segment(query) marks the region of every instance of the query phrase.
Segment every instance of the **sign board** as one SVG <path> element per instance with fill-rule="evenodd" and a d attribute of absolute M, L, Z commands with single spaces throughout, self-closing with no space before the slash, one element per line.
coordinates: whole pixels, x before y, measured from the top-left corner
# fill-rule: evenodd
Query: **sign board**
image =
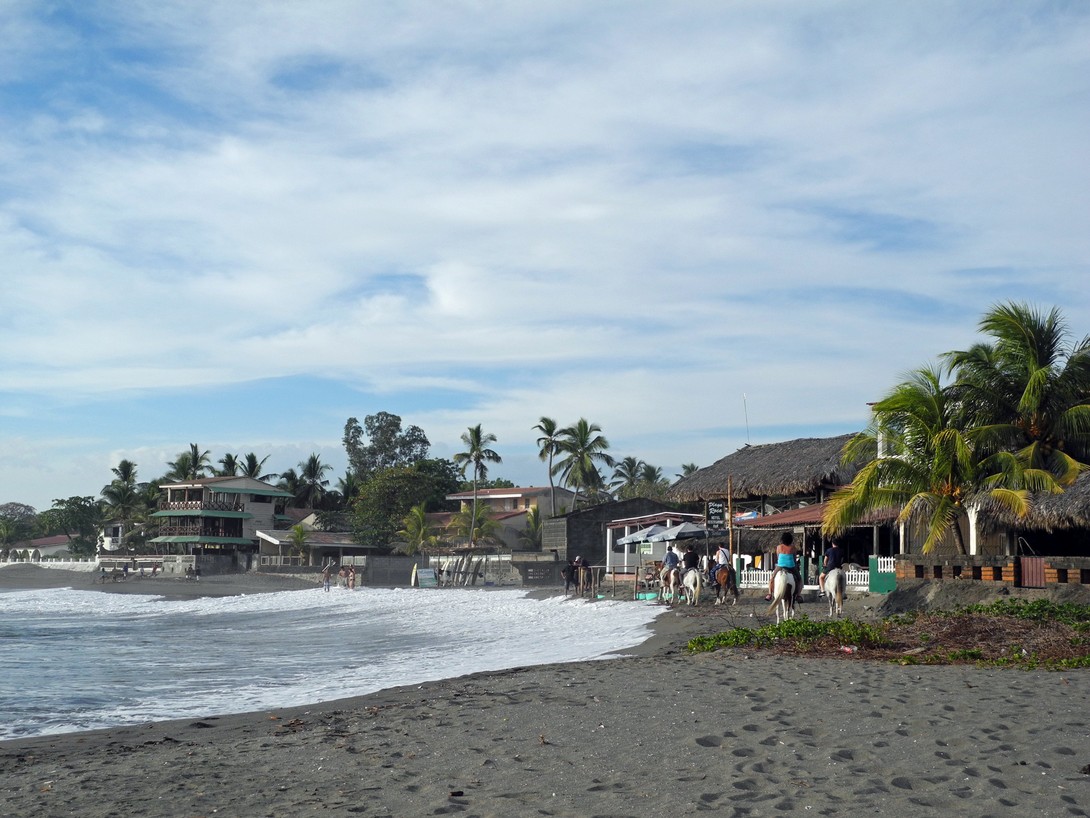
<path fill-rule="evenodd" d="M 434 568 L 416 568 L 416 575 L 417 583 L 419 587 L 438 587 L 436 572 Z"/>
<path fill-rule="evenodd" d="M 708 529 L 719 530 L 725 528 L 726 512 L 725 503 L 721 501 L 708 501 L 706 505 L 706 526 Z"/>

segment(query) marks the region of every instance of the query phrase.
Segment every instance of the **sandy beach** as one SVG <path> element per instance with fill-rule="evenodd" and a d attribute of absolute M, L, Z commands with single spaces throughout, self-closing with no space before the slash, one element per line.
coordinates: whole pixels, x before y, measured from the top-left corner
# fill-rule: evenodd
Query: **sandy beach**
<path fill-rule="evenodd" d="M 829 659 L 780 658 L 743 650 L 690 655 L 681 648 L 691 636 L 754 623 L 764 609 L 753 594 L 736 608 L 668 611 L 658 618 L 655 637 L 621 658 L 479 674 L 311 706 L 0 742 L 0 816 L 291 816 L 321 812 L 339 815 L 652 816 L 702 811 L 755 816 L 811 811 L 815 814 L 1004 815 L 1080 816 L 1090 809 L 1090 674 L 910 666 L 870 662 L 858 655 Z M 877 597 L 852 599 L 855 614 L 874 615 Z M 263 577 L 240 577 L 218 583 L 225 591 L 234 579 L 262 588 Z"/>

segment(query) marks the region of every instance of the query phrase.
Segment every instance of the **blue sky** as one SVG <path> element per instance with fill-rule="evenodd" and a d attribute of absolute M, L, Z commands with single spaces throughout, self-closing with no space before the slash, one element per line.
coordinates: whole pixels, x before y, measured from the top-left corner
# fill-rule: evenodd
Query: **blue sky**
<path fill-rule="evenodd" d="M 391 3 L 9 2 L 0 11 L 0 348 L 0 500 L 48 508 L 55 497 L 97 494 L 123 457 L 150 480 L 192 442 L 220 456 L 255 451 L 277 472 L 316 452 L 343 474 L 343 422 L 385 410 L 425 429 L 437 456 L 451 456 L 471 424 L 496 434 L 504 463 L 491 471 L 522 485 L 546 483 L 530 428 L 545 414 L 566 425 L 583 416 L 601 425 L 617 458 L 633 454 L 674 474 L 687 462 L 707 465 L 744 444 L 854 431 L 866 425 L 867 406 L 909 370 L 974 341 L 976 320 L 993 303 L 1013 299 L 1062 308 L 1076 336 L 1090 332 L 1090 156 L 1090 7 L 1064 2 L 511 2 Z"/>

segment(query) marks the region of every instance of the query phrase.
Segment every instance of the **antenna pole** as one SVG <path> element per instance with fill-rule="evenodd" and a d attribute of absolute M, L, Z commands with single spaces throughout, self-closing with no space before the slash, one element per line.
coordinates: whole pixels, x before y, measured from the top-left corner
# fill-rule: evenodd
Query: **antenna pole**
<path fill-rule="evenodd" d="M 748 415 L 748 411 L 747 398 L 746 393 L 743 393 L 743 400 L 745 419 L 746 426 L 747 432 L 747 445 L 751 444 L 750 443 L 750 435 Z"/>

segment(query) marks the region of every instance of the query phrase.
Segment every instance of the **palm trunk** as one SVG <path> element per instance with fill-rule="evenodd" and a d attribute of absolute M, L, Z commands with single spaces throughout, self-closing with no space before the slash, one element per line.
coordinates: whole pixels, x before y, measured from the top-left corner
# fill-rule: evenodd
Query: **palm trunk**
<path fill-rule="evenodd" d="M 473 491 L 472 514 L 469 533 L 470 537 L 470 546 L 475 547 L 476 522 L 477 504 L 478 500 L 477 495 L 477 480 L 478 470 L 476 465 L 474 469 L 473 486 Z"/>
<path fill-rule="evenodd" d="M 553 477 L 553 455 L 550 451 L 548 462 L 548 470 L 550 490 L 550 499 L 551 517 L 556 517 L 555 496 L 555 487 Z"/>

